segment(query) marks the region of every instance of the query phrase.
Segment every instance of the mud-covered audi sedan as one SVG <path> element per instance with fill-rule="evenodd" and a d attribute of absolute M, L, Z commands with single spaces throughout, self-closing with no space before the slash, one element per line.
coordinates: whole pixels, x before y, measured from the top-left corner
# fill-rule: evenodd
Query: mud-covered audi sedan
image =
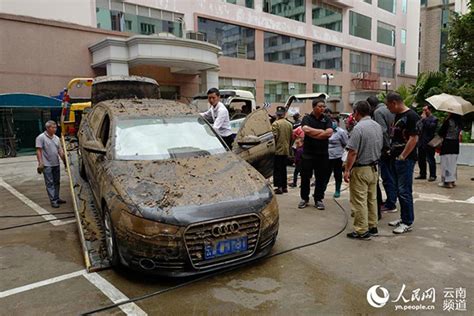
<path fill-rule="evenodd" d="M 278 206 L 272 191 L 264 178 L 271 175 L 271 162 L 274 149 L 274 142 L 266 110 L 255 111 L 248 116 L 236 136 L 233 152 L 229 149 L 208 123 L 190 106 L 177 102 L 158 99 L 123 99 L 103 101 L 93 105 L 92 110 L 82 120 L 79 133 L 81 175 L 87 179 L 92 189 L 96 204 L 102 213 L 106 236 L 107 254 L 113 265 L 121 264 L 136 269 L 174 276 L 182 276 L 205 272 L 253 260 L 269 253 L 275 241 L 278 230 Z"/>

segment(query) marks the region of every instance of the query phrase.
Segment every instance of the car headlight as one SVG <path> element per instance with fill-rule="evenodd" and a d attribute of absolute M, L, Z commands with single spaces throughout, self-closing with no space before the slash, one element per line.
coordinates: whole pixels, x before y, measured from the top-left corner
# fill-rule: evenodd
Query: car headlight
<path fill-rule="evenodd" d="M 177 238 L 181 238 L 184 228 L 179 226 L 171 225 L 149 220 L 132 214 L 128 210 L 123 210 L 118 212 L 115 224 L 117 229 L 144 239 L 153 240 L 167 239 L 172 240 Z"/>
<path fill-rule="evenodd" d="M 278 222 L 279 216 L 279 211 L 276 197 L 274 196 L 273 196 L 269 204 L 267 204 L 260 214 L 264 215 L 262 217 L 262 229 L 266 229 L 269 226 L 271 226 Z"/>

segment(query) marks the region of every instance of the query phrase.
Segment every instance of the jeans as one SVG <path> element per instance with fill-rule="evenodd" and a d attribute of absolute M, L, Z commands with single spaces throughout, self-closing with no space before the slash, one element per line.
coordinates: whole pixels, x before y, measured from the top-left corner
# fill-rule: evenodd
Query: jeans
<path fill-rule="evenodd" d="M 293 186 L 296 187 L 297 185 L 297 180 L 298 176 L 301 172 L 301 162 L 297 162 L 299 163 L 295 163 L 295 167 L 293 175 Z"/>
<path fill-rule="evenodd" d="M 416 160 L 408 159 L 406 160 L 392 160 L 390 165 L 392 171 L 394 175 L 395 182 L 397 189 L 397 195 L 399 200 L 400 206 L 401 219 L 403 223 L 407 225 L 411 225 L 414 221 L 413 187 L 413 177 L 415 162 Z"/>
<path fill-rule="evenodd" d="M 59 198 L 60 182 L 60 166 L 45 166 L 44 169 L 43 173 L 47 192 L 49 198 L 51 202 L 57 202 Z"/>
<path fill-rule="evenodd" d="M 390 164 L 391 158 L 383 158 L 379 160 L 379 165 L 382 179 L 382 183 L 386 193 L 385 207 L 389 209 L 393 209 L 396 207 L 397 195 L 397 189 L 395 183 L 394 174 L 391 167 L 390 168 Z"/>
<path fill-rule="evenodd" d="M 287 187 L 287 166 L 288 156 L 286 155 L 275 155 L 274 158 L 274 167 L 273 178 L 274 186 L 278 188 L 281 188 L 286 189 Z"/>
<path fill-rule="evenodd" d="M 316 182 L 313 196 L 315 201 L 323 201 L 325 192 L 327 186 L 330 174 L 329 169 L 329 158 L 326 156 L 319 156 L 312 158 L 303 158 L 301 164 L 302 164 L 301 177 L 301 185 L 300 196 L 302 200 L 309 201 L 310 186 L 310 182 L 314 172 Z"/>
<path fill-rule="evenodd" d="M 429 167 L 429 171 L 430 177 L 436 177 L 436 170 L 435 153 L 435 149 L 430 146 L 426 145 L 428 146 L 420 146 L 418 149 L 418 163 L 420 171 L 420 175 L 421 177 L 425 177 L 427 176 L 427 172 L 426 163 L 428 162 Z"/>

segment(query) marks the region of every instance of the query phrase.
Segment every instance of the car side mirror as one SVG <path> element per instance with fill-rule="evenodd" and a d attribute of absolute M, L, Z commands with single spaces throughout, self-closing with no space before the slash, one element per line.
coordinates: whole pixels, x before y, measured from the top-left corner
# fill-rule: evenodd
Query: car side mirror
<path fill-rule="evenodd" d="M 261 143 L 260 138 L 254 135 L 247 135 L 238 140 L 237 144 L 238 143 L 240 146 L 251 145 L 249 146 L 254 146 L 259 144 Z"/>
<path fill-rule="evenodd" d="M 106 154 L 107 151 L 106 150 L 103 145 L 99 141 L 95 140 L 89 140 L 84 143 L 82 147 L 87 151 L 92 153 L 101 154 Z"/>

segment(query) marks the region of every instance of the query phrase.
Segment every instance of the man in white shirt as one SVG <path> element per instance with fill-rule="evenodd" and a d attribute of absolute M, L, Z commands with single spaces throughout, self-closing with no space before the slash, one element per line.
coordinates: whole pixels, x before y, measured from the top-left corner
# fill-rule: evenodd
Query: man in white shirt
<path fill-rule="evenodd" d="M 231 150 L 233 141 L 232 133 L 230 125 L 229 113 L 227 109 L 220 100 L 220 91 L 216 88 L 212 88 L 207 91 L 208 100 L 210 107 L 206 112 L 200 113 L 206 120 L 213 124 L 213 127 L 217 134 L 221 136 L 221 137 Z"/>

